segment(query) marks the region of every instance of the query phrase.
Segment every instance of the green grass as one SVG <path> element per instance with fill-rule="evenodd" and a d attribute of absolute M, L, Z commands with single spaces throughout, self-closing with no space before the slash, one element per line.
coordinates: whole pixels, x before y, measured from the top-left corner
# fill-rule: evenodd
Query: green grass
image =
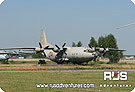
<path fill-rule="evenodd" d="M 21 70 L 19 71 L 24 70 L 87 70 L 91 69 L 89 70 L 94 69 L 111 69 L 109 70 L 114 69 L 135 69 L 135 64 L 127 64 L 123 63 L 113 64 L 107 64 L 103 62 L 89 62 L 89 64 L 87 65 L 74 65 L 70 63 L 68 64 L 63 64 L 59 65 L 55 63 L 54 63 L 51 61 L 47 61 L 47 64 L 40 65 L 40 66 L 41 67 L 37 66 L 37 61 L 26 61 L 28 62 L 20 61 L 10 61 L 9 64 L 0 64 L 0 71 L 10 71 Z"/>
<path fill-rule="evenodd" d="M 8 64 L 38 64 L 39 61 L 8 61 Z M 107 62 L 101 61 L 90 61 L 90 62 L 87 64 L 92 66 L 93 65 L 103 64 L 107 64 Z M 135 65 L 135 63 L 119 62 L 121 63 L 109 63 L 112 64 L 117 65 L 115 64 L 124 65 L 131 65 L 129 64 L 134 65 Z M 44 65 L 57 65 L 57 63 L 52 61 L 44 61 L 47 63 Z M 67 65 L 74 66 L 74 64 L 72 63 L 67 63 L 69 64 L 64 63 L 64 64 L 61 65 Z M 1 60 L 0 63 L 1 64 L 3 64 Z M 87 63 L 85 63 L 81 64 L 84 65 Z"/>
<path fill-rule="evenodd" d="M 39 62 L 37 61 L 8 61 L 9 64 L 37 64 Z"/>
<path fill-rule="evenodd" d="M 128 80 L 126 81 L 104 81 L 103 78 L 103 72 L 101 71 L 88 72 L 84 71 L 86 72 L 23 72 L 5 73 L 0 73 L 0 88 L 1 88 L 6 92 L 99 92 L 99 89 L 102 92 L 131 92 L 135 85 L 135 80 L 134 75 L 135 77 L 135 72 L 128 72 Z M 36 84 L 41 84 L 39 83 L 44 84 L 49 83 L 83 83 L 81 84 L 88 83 L 94 83 L 95 85 L 95 87 L 93 88 L 38 88 L 37 89 Z M 132 84 L 132 87 L 130 88 L 123 87 L 123 88 L 118 87 L 114 88 L 101 88 L 100 89 L 99 84 L 105 84 L 103 83 L 108 84 Z"/>
<path fill-rule="evenodd" d="M 94 62 L 94 61 L 89 62 L 88 66 L 87 64 L 86 66 L 84 62 L 84 65 L 77 65 L 77 64 L 75 65 L 71 63 L 67 64 L 61 64 L 59 65 L 54 62 L 50 61 L 46 61 L 47 63 L 48 64 L 43 64 L 39 66 L 41 67 L 37 66 L 38 62 L 39 61 L 9 61 L 9 64 L 0 64 L 0 71 L 16 71 L 14 70 L 18 71 L 17 70 L 21 71 L 26 70 L 26 71 L 29 70 L 85 70 L 100 69 L 111 69 L 109 70 L 114 69 L 135 69 L 135 64 L 127 63 L 122 63 L 106 64 L 106 63 L 102 61 L 98 61 Z"/>

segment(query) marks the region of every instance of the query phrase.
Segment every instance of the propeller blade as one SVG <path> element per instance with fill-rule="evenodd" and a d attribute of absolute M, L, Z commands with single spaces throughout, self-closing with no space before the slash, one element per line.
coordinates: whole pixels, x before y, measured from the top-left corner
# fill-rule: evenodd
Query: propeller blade
<path fill-rule="evenodd" d="M 44 51 L 43 53 L 46 58 L 46 55 Z"/>
<path fill-rule="evenodd" d="M 104 48 L 105 51 L 106 49 L 102 44 L 101 47 Z"/>
<path fill-rule="evenodd" d="M 59 49 L 60 49 L 58 45 L 55 44 L 55 46 Z"/>
<path fill-rule="evenodd" d="M 99 47 L 98 49 L 96 45 L 95 47 L 95 51 L 99 50 Z"/>
<path fill-rule="evenodd" d="M 47 46 L 43 49 L 48 49 L 49 46 Z"/>
<path fill-rule="evenodd" d="M 67 55 L 67 54 L 64 50 L 64 54 Z"/>
<path fill-rule="evenodd" d="M 66 51 L 67 49 L 68 48 L 63 48 L 63 51 L 65 55 L 67 55 Z"/>
<path fill-rule="evenodd" d="M 67 44 L 65 42 L 62 47 L 63 47 Z"/>
<path fill-rule="evenodd" d="M 103 58 L 107 53 L 106 51 L 103 55 Z"/>
<path fill-rule="evenodd" d="M 64 52 L 61 50 L 61 51 L 57 53 L 56 57 L 59 58 L 61 58 Z"/>
<path fill-rule="evenodd" d="M 92 47 L 89 43 L 88 45 L 92 50 Z"/>
<path fill-rule="evenodd" d="M 55 48 L 51 47 L 49 49 L 49 46 L 47 46 L 43 49 L 53 50 Z"/>
<path fill-rule="evenodd" d="M 39 43 L 40 48 L 42 48 L 42 46 L 40 42 Z"/>
<path fill-rule="evenodd" d="M 109 52 L 109 55 L 112 56 L 112 54 L 113 53 Z"/>

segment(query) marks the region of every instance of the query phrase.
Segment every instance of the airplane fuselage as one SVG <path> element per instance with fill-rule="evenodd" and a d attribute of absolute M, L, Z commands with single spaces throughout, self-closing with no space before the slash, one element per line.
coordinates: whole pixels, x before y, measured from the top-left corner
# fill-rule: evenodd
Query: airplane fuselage
<path fill-rule="evenodd" d="M 90 48 L 80 47 L 65 47 L 68 49 L 66 51 L 67 55 L 63 54 L 62 59 L 64 61 L 69 61 L 75 63 L 89 62 L 89 61 L 93 60 L 94 56 L 93 53 L 89 53 L 85 51 Z M 56 57 L 57 53 L 58 52 L 54 52 L 53 50 L 45 50 L 46 55 L 46 59 L 47 58 L 53 61 L 57 62 L 60 60 Z"/>
<path fill-rule="evenodd" d="M 0 60 L 6 60 L 7 59 L 7 55 L 0 55 Z"/>

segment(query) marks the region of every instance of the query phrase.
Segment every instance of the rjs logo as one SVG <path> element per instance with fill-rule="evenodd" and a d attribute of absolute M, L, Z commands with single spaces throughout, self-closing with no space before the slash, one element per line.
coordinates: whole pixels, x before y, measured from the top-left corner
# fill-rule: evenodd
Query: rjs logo
<path fill-rule="evenodd" d="M 127 72 L 104 72 L 104 80 L 108 80 L 106 79 L 113 80 L 127 80 Z"/>

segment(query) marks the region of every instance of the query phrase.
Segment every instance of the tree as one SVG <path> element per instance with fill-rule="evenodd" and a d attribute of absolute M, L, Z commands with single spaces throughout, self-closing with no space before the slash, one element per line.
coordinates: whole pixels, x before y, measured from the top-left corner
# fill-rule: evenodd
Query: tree
<path fill-rule="evenodd" d="M 34 58 L 46 58 L 40 53 L 33 53 L 32 56 Z"/>
<path fill-rule="evenodd" d="M 97 46 L 97 42 L 94 37 L 91 37 L 90 41 L 90 45 L 93 47 L 96 47 Z"/>
<path fill-rule="evenodd" d="M 78 47 L 81 47 L 82 45 L 81 41 L 80 40 L 76 46 Z"/>
<path fill-rule="evenodd" d="M 102 37 L 99 37 L 98 41 L 98 45 L 99 47 L 106 46 L 105 43 L 105 37 L 101 36 Z"/>
<path fill-rule="evenodd" d="M 74 42 L 72 42 L 72 47 L 81 47 L 83 45 L 80 40 L 77 44 Z"/>
<path fill-rule="evenodd" d="M 103 36 L 99 37 L 98 42 L 98 46 L 100 47 L 104 46 L 102 47 L 109 48 L 113 48 L 118 49 L 117 42 L 115 38 L 112 34 L 110 34 L 104 37 Z M 109 51 L 111 52 L 106 54 L 106 55 L 109 59 L 110 63 L 116 63 L 121 59 L 119 58 L 123 57 L 123 52 L 121 51 L 122 52 L 114 51 Z"/>
<path fill-rule="evenodd" d="M 72 42 L 72 47 L 76 47 L 76 46 L 75 42 Z"/>
<path fill-rule="evenodd" d="M 105 55 L 109 58 L 110 62 L 111 63 L 118 63 L 118 61 L 119 61 L 122 56 L 123 58 L 123 53 L 122 52 L 114 51 L 110 51 L 110 54 L 108 53 Z M 117 42 L 115 38 L 112 34 L 109 34 L 109 35 L 105 37 L 105 41 L 104 41 L 106 45 L 105 44 L 106 49 L 107 47 L 112 48 L 118 49 Z"/>

